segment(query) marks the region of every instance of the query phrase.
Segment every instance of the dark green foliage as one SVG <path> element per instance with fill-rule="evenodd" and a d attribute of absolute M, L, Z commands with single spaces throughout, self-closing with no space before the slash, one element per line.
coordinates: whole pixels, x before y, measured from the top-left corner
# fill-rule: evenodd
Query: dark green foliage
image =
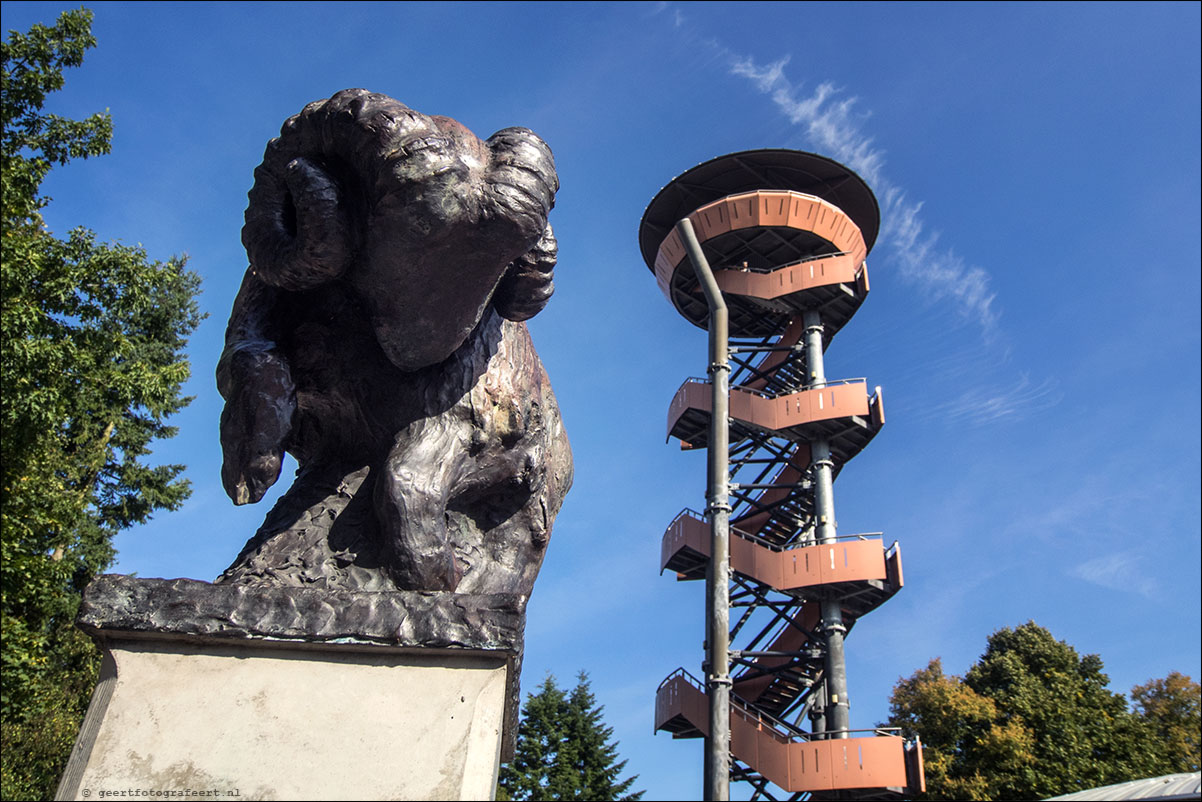
<path fill-rule="evenodd" d="M 41 111 L 47 94 L 63 87 L 63 69 L 81 65 L 85 51 L 95 44 L 88 10 L 65 12 L 54 27 L 35 25 L 26 35 L 14 31 L 3 45 L 3 239 L 0 383 L 2 389 L 0 553 L 0 583 L 3 641 L 0 710 L 3 726 L 2 795 L 6 798 L 50 797 L 97 675 L 97 651 L 71 626 L 83 586 L 113 561 L 112 537 L 122 529 L 147 520 L 156 509 L 177 509 L 190 492 L 179 465 L 154 466 L 146 463 L 152 441 L 176 434 L 165 420 L 189 402 L 180 391 L 190 372 L 182 349 L 201 318 L 195 300 L 200 278 L 185 269 L 183 258 L 155 263 L 142 249 L 98 242 L 93 232 L 78 228 L 61 240 L 46 229 L 40 212 L 50 200 L 38 192 L 52 166 L 109 152 L 111 120 L 103 113 L 78 122 Z"/>
<path fill-rule="evenodd" d="M 617 744 L 609 742 L 614 730 L 603 723 L 602 715 L 603 707 L 598 706 L 590 688 L 587 674 L 581 672 L 576 686 L 569 695 L 557 687 L 554 677 L 548 675 L 536 693 L 529 694 L 523 709 L 514 759 L 501 769 L 498 799 L 531 800 L 640 800 L 644 792 L 628 792 L 636 777 L 619 779 L 627 761 L 618 761 Z"/>
<path fill-rule="evenodd" d="M 1131 712 L 1123 695 L 1111 692 L 1098 655 L 1081 655 L 1032 621 L 1014 629 L 1002 629 L 990 636 L 986 651 L 963 678 L 944 675 L 939 660 L 896 685 L 891 700 L 891 725 L 923 740 L 929 799 L 1036 799 L 1183 770 L 1169 759 L 1171 743 L 1182 743 L 1188 727 L 1188 677 L 1164 693 L 1161 680 L 1134 689 L 1138 710 Z M 1142 689 L 1146 708 L 1180 711 L 1166 714 L 1160 721 L 1164 736 L 1157 733 L 1157 718 L 1139 707 Z M 1197 741 L 1197 687 L 1194 683 L 1193 727 L 1195 756 Z M 1174 701 L 1158 706 L 1153 700 L 1167 697 Z"/>
<path fill-rule="evenodd" d="M 1005 719 L 1021 721 L 1033 739 L 1034 761 L 996 779 L 995 790 L 1002 798 L 1040 798 L 1143 777 L 1156 772 L 1147 755 L 1141 751 L 1135 718 L 1129 715 L 1124 695 L 1107 690 L 1109 679 L 1102 671 L 1102 660 L 1096 655 L 1079 656 L 1071 646 L 1054 639 L 1048 631 L 1031 622 L 1018 628 L 1000 630 L 990 637 L 986 652 L 964 677 L 968 687 L 994 700 Z"/>

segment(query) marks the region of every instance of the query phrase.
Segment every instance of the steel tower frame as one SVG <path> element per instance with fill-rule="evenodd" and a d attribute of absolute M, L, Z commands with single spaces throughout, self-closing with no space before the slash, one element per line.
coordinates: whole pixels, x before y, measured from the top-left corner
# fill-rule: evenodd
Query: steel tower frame
<path fill-rule="evenodd" d="M 825 157 L 793 150 L 758 150 L 731 154 L 703 163 L 674 179 L 650 202 L 640 228 L 640 250 L 665 294 L 684 318 L 709 331 L 708 379 L 687 379 L 669 406 L 668 433 L 688 449 L 708 449 L 706 514 L 685 510 L 672 521 L 662 539 L 661 568 L 674 571 L 681 580 L 707 579 L 705 683 L 679 668 L 657 690 L 656 727 L 679 737 L 706 737 L 705 798 L 729 799 L 729 779 L 751 783 L 755 798 L 896 799 L 924 790 L 920 745 L 886 729 L 851 729 L 844 640 L 856 619 L 881 605 L 902 587 L 900 548 L 884 545 L 881 533 L 838 535 L 832 483 L 842 467 L 865 447 L 885 422 L 880 388 L 870 395 L 863 379 L 828 380 L 824 353 L 833 336 L 854 315 L 869 291 L 866 261 L 879 229 L 879 212 L 873 192 L 851 170 Z"/>

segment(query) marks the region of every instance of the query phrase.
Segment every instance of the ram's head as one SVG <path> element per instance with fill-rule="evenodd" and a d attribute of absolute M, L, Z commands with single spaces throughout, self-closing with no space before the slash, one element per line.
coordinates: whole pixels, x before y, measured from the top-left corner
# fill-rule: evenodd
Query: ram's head
<path fill-rule="evenodd" d="M 311 104 L 284 124 L 280 136 L 269 143 L 262 163 L 256 170 L 242 237 L 253 269 L 264 282 L 285 290 L 307 290 L 340 278 L 354 287 L 387 358 L 401 370 L 413 370 L 445 360 L 465 341 L 491 302 L 503 317 L 520 322 L 538 313 L 550 298 L 557 247 L 547 220 L 558 186 L 553 157 L 543 140 L 525 128 L 507 128 L 482 141 L 453 119 L 423 115 L 386 96 L 352 88 Z"/>

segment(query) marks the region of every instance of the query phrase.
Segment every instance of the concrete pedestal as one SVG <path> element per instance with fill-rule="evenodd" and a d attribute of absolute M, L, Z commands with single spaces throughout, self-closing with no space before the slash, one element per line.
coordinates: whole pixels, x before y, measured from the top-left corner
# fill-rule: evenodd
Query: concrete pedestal
<path fill-rule="evenodd" d="M 102 677 L 58 793 L 58 799 L 94 799 L 115 796 L 281 799 L 492 799 L 502 752 L 511 752 L 514 733 L 524 597 L 422 593 L 382 594 L 214 585 L 196 582 L 103 577 L 87 590 L 79 623 L 105 650 Z"/>

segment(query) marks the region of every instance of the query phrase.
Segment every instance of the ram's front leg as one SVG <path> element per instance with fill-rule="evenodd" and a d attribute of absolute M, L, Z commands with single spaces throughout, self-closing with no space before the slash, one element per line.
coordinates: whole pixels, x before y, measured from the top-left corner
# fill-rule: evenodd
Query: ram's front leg
<path fill-rule="evenodd" d="M 280 291 L 260 280 L 252 269 L 248 269 L 235 301 L 217 371 L 218 390 L 226 402 L 220 420 L 220 439 L 223 451 L 222 480 L 224 488 L 235 504 L 257 503 L 278 478 L 297 406 L 296 391 L 288 361 L 275 342 L 277 335 L 272 324 Z"/>
<path fill-rule="evenodd" d="M 400 437 L 385 461 L 374 494 L 374 504 L 388 558 L 389 569 L 398 588 L 405 590 L 437 590 L 454 591 L 462 577 L 462 568 L 457 564 L 446 524 L 446 511 L 448 500 L 468 458 L 467 449 L 455 428 L 444 419 L 434 418 L 414 423 Z"/>

